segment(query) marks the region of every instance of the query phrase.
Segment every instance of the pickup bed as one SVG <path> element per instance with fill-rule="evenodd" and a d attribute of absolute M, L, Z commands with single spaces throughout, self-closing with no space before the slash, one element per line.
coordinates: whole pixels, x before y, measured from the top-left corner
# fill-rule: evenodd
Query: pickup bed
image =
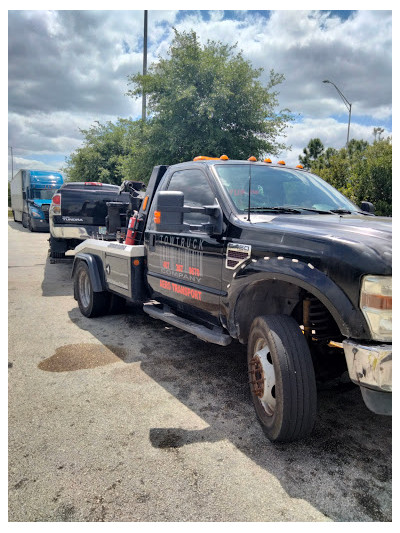
<path fill-rule="evenodd" d="M 50 236 L 50 259 L 59 259 L 64 257 L 66 251 L 74 249 L 80 242 L 88 238 L 115 239 L 115 233 L 110 232 L 107 227 L 108 203 L 113 203 L 120 206 L 121 215 L 125 213 L 130 201 L 129 193 L 121 191 L 121 186 L 94 182 L 67 182 L 58 189 L 52 200 L 49 216 Z M 124 218 L 121 225 L 125 224 Z"/>
<path fill-rule="evenodd" d="M 391 219 L 374 216 L 356 206 L 320 178 L 301 169 L 253 161 L 233 161 L 224 156 L 220 159 L 203 157 L 176 165 L 155 167 L 134 225 L 134 244 L 89 239 L 77 246 L 73 265 L 74 293 L 82 313 L 88 318 L 105 314 L 115 307 L 115 302 L 140 302 L 148 315 L 190 332 L 207 342 L 227 346 L 234 339 L 246 345 L 251 395 L 258 419 L 267 437 L 272 441 L 291 441 L 310 435 L 315 422 L 317 407 L 316 377 L 331 365 L 339 375 L 345 373 L 360 387 L 365 404 L 377 414 L 391 414 L 392 368 L 392 309 Z"/>

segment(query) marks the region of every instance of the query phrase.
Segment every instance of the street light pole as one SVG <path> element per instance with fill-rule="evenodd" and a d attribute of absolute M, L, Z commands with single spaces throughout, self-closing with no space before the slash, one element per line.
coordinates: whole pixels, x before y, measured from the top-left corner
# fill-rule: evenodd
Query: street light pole
<path fill-rule="evenodd" d="M 144 9 L 144 27 L 143 50 L 143 75 L 144 77 L 147 73 L 147 37 L 148 15 L 148 11 Z M 142 97 L 142 119 L 143 123 L 145 122 L 146 118 L 146 94 L 143 88 Z"/>
<path fill-rule="evenodd" d="M 348 125 L 346 146 L 348 147 L 349 141 L 350 126 L 352 105 L 347 99 L 336 85 L 332 82 L 328 80 L 323 80 L 323 83 L 328 83 L 333 85 L 341 97 L 349 113 Z"/>
<path fill-rule="evenodd" d="M 11 161 L 12 171 L 11 180 L 13 177 L 13 150 L 12 146 L 9 146 L 9 147 L 11 151 Z"/>

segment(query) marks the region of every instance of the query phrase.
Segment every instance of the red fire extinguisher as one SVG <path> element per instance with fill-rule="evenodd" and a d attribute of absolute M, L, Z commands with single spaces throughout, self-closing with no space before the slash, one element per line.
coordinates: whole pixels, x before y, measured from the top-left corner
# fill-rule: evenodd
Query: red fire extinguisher
<path fill-rule="evenodd" d="M 125 244 L 132 245 L 134 244 L 137 232 L 134 229 L 136 222 L 137 218 L 136 215 L 135 215 L 130 218 L 128 226 L 127 235 L 126 234 Z"/>

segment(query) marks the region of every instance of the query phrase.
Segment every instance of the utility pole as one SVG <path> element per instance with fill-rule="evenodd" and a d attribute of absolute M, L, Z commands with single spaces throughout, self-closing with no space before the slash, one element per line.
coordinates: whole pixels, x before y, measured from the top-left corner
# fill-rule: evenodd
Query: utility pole
<path fill-rule="evenodd" d="M 13 150 L 12 146 L 9 146 L 9 147 L 11 151 L 11 165 L 12 169 L 11 180 L 13 177 Z"/>
<path fill-rule="evenodd" d="M 147 73 L 147 35 L 148 15 L 148 11 L 144 9 L 144 28 L 143 51 L 143 75 L 144 77 Z M 142 98 L 142 118 L 143 124 L 146 120 L 146 95 L 143 87 Z"/>

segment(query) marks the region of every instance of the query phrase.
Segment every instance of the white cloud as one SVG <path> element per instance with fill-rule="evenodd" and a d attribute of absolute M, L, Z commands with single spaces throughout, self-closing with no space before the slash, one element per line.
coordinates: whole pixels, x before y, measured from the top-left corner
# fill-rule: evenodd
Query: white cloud
<path fill-rule="evenodd" d="M 337 149 L 343 148 L 347 140 L 347 123 L 340 123 L 333 118 L 319 119 L 307 118 L 300 123 L 296 123 L 288 130 L 286 139 L 283 139 L 287 144 L 292 146 L 292 150 L 282 152 L 279 158 L 283 158 L 287 164 L 291 166 L 299 163 L 298 156 L 302 154 L 304 149 L 312 138 L 319 138 L 325 148 L 331 147 Z M 350 139 L 360 139 L 365 140 L 370 143 L 374 142 L 373 127 L 361 125 L 357 123 L 351 123 L 350 128 Z M 382 137 L 388 137 L 391 132 L 383 131 Z"/>
<path fill-rule="evenodd" d="M 176 10 L 149 10 L 148 65 L 166 55 L 173 35 L 173 26 L 179 31 L 195 30 L 202 43 L 210 39 L 237 46 L 254 67 L 264 69 L 263 81 L 267 80 L 270 68 L 285 75 L 285 81 L 278 87 L 280 108 L 289 108 L 293 113 L 302 117 L 302 121 L 289 129 L 286 141 L 294 147 L 288 158 L 298 162 L 298 156 L 311 138 L 320 137 L 325 146 L 341 147 L 347 139 L 347 110 L 333 86 L 321 83 L 325 78 L 337 84 L 352 104 L 351 136 L 371 140 L 373 126 L 361 126 L 366 123 L 384 127 L 386 135 L 390 133 L 388 126 L 392 111 L 392 75 L 391 40 L 392 16 L 390 11 L 358 11 L 344 19 L 326 12 L 297 10 L 272 11 L 269 17 L 254 11 L 237 11 L 235 17 L 225 18 L 222 11 L 189 11 L 182 15 Z M 143 11 L 77 11 L 9 11 L 9 143 L 18 157 L 37 157 L 41 154 L 69 154 L 83 142 L 79 129 L 87 129 L 96 119 L 101 122 L 114 121 L 119 117 L 140 117 L 141 101 L 126 97 L 128 76 L 142 70 Z"/>

